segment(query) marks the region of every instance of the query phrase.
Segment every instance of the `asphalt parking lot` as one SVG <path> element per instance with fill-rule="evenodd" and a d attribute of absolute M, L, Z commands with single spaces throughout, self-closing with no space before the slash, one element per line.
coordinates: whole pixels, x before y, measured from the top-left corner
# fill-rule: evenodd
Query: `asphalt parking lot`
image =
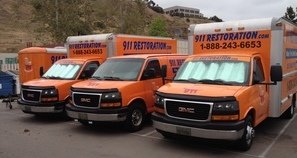
<path fill-rule="evenodd" d="M 297 123 L 296 114 L 291 120 L 279 119 L 268 119 L 256 128 L 256 136 L 252 148 L 248 151 L 242 152 L 234 148 L 234 145 L 230 142 L 214 140 L 207 140 L 187 138 L 180 138 L 172 140 L 167 140 L 154 130 L 149 120 L 143 130 L 135 133 L 128 133 L 118 124 L 100 124 L 93 127 L 87 127 L 71 120 L 54 117 L 37 117 L 33 115 L 23 113 L 19 108 L 17 104 L 13 102 L 13 108 L 9 109 L 5 104 L 1 102 L 0 107 L 0 158 L 30 158 L 34 157 L 47 158 L 82 158 L 102 158 L 157 158 L 161 157 L 168 158 L 189 158 L 193 157 L 206 158 L 215 158 L 219 157 L 234 158 L 238 157 L 243 158 L 264 157 L 271 158 L 297 158 Z"/>

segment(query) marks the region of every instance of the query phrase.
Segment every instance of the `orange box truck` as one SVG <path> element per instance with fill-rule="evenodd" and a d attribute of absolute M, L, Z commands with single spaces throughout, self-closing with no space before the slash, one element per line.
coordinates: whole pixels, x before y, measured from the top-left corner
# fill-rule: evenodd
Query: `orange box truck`
<path fill-rule="evenodd" d="M 165 83 L 165 77 L 169 78 L 173 78 L 177 70 L 186 58 L 186 55 L 154 54 L 150 54 L 148 55 L 134 55 L 114 57 L 107 59 L 98 69 L 94 74 L 91 79 L 74 84 L 71 88 L 71 98 L 69 104 L 67 104 L 66 109 L 68 116 L 77 120 L 83 124 L 87 124 L 100 121 L 113 122 L 123 122 L 130 131 L 137 131 L 141 129 L 146 115 L 152 113 L 154 109 L 154 92 Z"/>
<path fill-rule="evenodd" d="M 69 94 L 70 86 L 77 82 L 82 81 L 92 76 L 93 72 L 105 61 L 107 57 L 113 56 L 159 52 L 160 53 L 176 53 L 176 40 L 169 38 L 156 37 L 115 34 L 110 33 L 108 34 L 103 34 L 79 36 L 72 36 L 67 38 L 66 45 L 68 54 L 68 58 L 57 61 L 52 66 L 41 78 L 23 83 L 21 87 L 21 99 L 18 101 L 24 113 L 42 114 L 45 113 L 65 113 L 65 105 L 69 99 Z"/>
<path fill-rule="evenodd" d="M 20 84 L 21 84 L 28 81 L 33 79 L 40 78 L 43 74 L 43 72 L 46 72 L 51 66 L 55 62 L 60 59 L 68 58 L 67 57 L 67 52 L 66 48 L 62 47 L 49 48 L 39 47 L 28 47 L 30 48 L 25 48 L 19 51 L 18 55 L 19 65 L 19 72 Z"/>
<path fill-rule="evenodd" d="M 152 117 L 154 126 L 156 130 L 166 137 L 176 134 L 211 139 L 236 140 L 241 150 L 247 150 L 251 147 L 255 133 L 255 127 L 268 117 L 276 117 L 283 116 L 289 118 L 293 117 L 296 104 L 297 78 L 296 64 L 297 52 L 297 25 L 282 18 L 267 18 L 265 19 L 259 19 L 203 24 L 191 25 L 190 30 L 189 41 L 192 40 L 190 49 L 194 55 L 188 58 L 181 67 L 173 81 L 157 90 L 155 104 L 155 112 Z"/>

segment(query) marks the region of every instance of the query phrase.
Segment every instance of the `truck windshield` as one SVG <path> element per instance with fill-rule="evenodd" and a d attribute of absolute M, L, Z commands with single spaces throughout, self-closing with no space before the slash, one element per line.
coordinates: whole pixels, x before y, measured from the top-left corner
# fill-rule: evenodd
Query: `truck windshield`
<path fill-rule="evenodd" d="M 74 79 L 78 73 L 78 72 L 82 65 L 80 64 L 55 64 L 50 67 L 50 69 L 41 77 L 51 79 Z"/>
<path fill-rule="evenodd" d="M 183 64 L 174 79 L 175 82 L 187 82 L 194 83 L 211 84 L 234 85 L 244 85 L 248 83 L 249 62 L 239 61 L 232 61 L 226 60 L 228 61 L 220 60 L 196 60 L 194 61 L 189 61 Z"/>
<path fill-rule="evenodd" d="M 136 58 L 132 59 L 128 59 L 122 58 L 120 59 L 109 59 L 102 64 L 93 75 L 92 78 L 102 80 L 120 80 L 118 81 L 127 80 L 137 80 L 139 73 L 144 62 L 144 59 L 138 59 Z"/>

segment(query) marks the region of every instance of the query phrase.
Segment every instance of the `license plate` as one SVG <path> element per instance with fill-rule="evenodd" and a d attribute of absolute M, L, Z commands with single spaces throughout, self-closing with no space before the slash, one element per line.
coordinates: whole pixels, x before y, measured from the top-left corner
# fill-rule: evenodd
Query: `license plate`
<path fill-rule="evenodd" d="M 27 111 L 32 111 L 30 106 L 24 106 L 24 110 Z"/>
<path fill-rule="evenodd" d="M 177 134 L 188 136 L 191 136 L 191 129 L 190 128 L 176 127 L 176 130 Z"/>
<path fill-rule="evenodd" d="M 78 113 L 78 118 L 83 120 L 87 120 L 88 118 L 88 117 L 86 113 Z"/>

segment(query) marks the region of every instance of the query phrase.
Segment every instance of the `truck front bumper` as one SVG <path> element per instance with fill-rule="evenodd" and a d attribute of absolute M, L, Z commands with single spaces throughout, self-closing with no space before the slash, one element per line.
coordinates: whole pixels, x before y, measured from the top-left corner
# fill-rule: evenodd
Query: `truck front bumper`
<path fill-rule="evenodd" d="M 64 110 L 65 102 L 63 101 L 59 102 L 45 103 L 40 103 L 26 102 L 20 99 L 17 101 L 20 106 L 23 112 L 28 113 L 34 113 L 32 114 L 41 113 L 62 113 Z"/>
<path fill-rule="evenodd" d="M 128 110 L 128 108 L 126 107 L 119 108 L 113 109 L 92 109 L 82 108 L 76 107 L 70 104 L 67 104 L 66 107 L 66 111 L 68 116 L 74 119 L 90 121 L 105 122 L 118 122 L 125 121 L 127 116 Z"/>
<path fill-rule="evenodd" d="M 201 138 L 212 139 L 233 140 L 237 140 L 241 138 L 244 132 L 244 121 L 230 122 L 211 122 L 207 123 L 203 122 L 197 122 L 191 121 L 179 120 L 158 114 L 159 113 L 153 113 L 152 115 L 153 125 L 155 129 L 162 131 L 176 134 L 189 136 Z"/>

